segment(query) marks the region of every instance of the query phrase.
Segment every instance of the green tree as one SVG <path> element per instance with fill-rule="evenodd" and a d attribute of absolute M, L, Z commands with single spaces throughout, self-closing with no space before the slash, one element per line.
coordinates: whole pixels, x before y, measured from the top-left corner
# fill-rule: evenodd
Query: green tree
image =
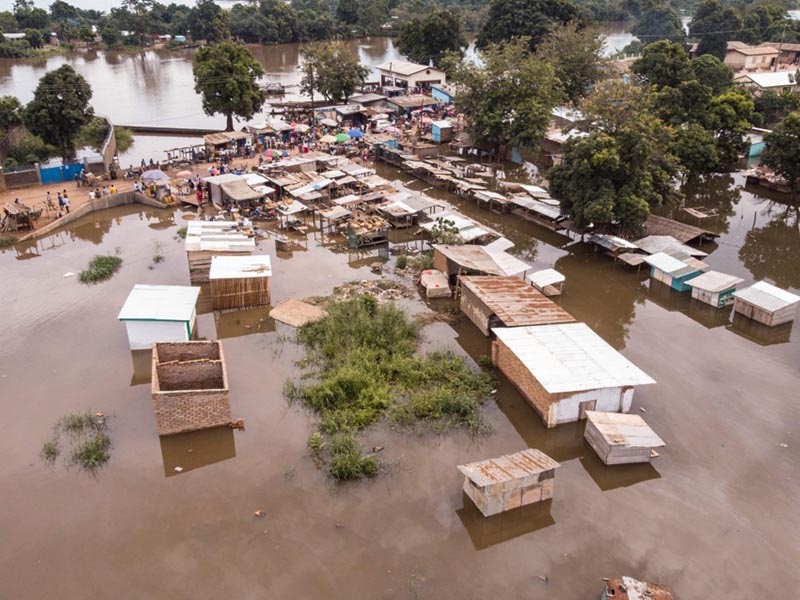
<path fill-rule="evenodd" d="M 642 57 L 634 62 L 631 68 L 633 72 L 645 79 L 648 83 L 658 88 L 666 86 L 674 87 L 694 76 L 687 53 L 680 44 L 673 43 L 663 40 L 648 45 L 644 48 Z"/>
<path fill-rule="evenodd" d="M 263 75 L 263 69 L 244 44 L 226 41 L 213 46 L 202 47 L 198 51 L 194 68 L 195 91 L 202 96 L 203 109 L 209 116 L 219 113 L 226 115 L 226 131 L 233 131 L 233 115 L 249 121 L 261 108 L 265 99 L 264 93 L 257 84 L 258 78 Z"/>
<path fill-rule="evenodd" d="M 230 31 L 232 36 L 241 40 L 247 43 L 261 43 L 268 39 L 269 31 L 269 26 L 264 16 L 262 15 L 257 6 L 244 4 L 235 4 L 230 11 L 229 20 Z"/>
<path fill-rule="evenodd" d="M 716 57 L 710 54 L 706 54 L 696 58 L 691 61 L 692 72 L 697 80 L 710 88 L 713 95 L 718 95 L 729 89 L 733 86 L 733 72 L 729 66 L 725 64 Z"/>
<path fill-rule="evenodd" d="M 79 39 L 87 43 L 94 43 L 95 35 L 92 31 L 91 27 L 87 25 L 82 25 L 78 31 L 78 35 Z"/>
<path fill-rule="evenodd" d="M 120 46 L 123 41 L 119 26 L 115 20 L 109 17 L 99 31 L 104 44 L 110 48 L 114 48 Z"/>
<path fill-rule="evenodd" d="M 455 101 L 457 106 L 467 117 L 467 128 L 473 140 L 493 143 L 498 153 L 502 156 L 505 146 L 535 148 L 543 136 L 551 117 L 551 111 L 563 95 L 551 64 L 540 61 L 529 50 L 530 41 L 526 38 L 517 38 L 503 44 L 490 44 L 481 53 L 482 65 L 464 60 L 453 66 L 451 79 L 461 87 Z"/>
<path fill-rule="evenodd" d="M 560 82 L 567 101 L 573 104 L 588 94 L 593 85 L 607 76 L 609 72 L 607 60 L 602 55 L 604 43 L 597 30 L 591 27 L 581 28 L 573 23 L 557 27 L 543 39 L 537 50 L 537 56 L 552 65 L 556 76 Z"/>
<path fill-rule="evenodd" d="M 78 9 L 62 0 L 55 0 L 50 6 L 50 18 L 55 23 L 62 24 L 62 25 L 78 18 Z"/>
<path fill-rule="evenodd" d="M 461 28 L 461 21 L 453 11 L 434 9 L 423 17 L 416 17 L 404 23 L 395 42 L 397 49 L 413 61 L 423 64 L 428 64 L 430 60 L 437 65 L 447 52 L 455 52 L 461 54 L 468 45 Z"/>
<path fill-rule="evenodd" d="M 572 22 L 581 22 L 580 13 L 576 6 L 569 0 L 490 0 L 487 18 L 477 38 L 477 47 L 486 48 L 489 44 L 504 42 L 516 37 L 528 37 L 530 51 L 534 51 L 544 36 L 556 25 L 562 25 Z"/>
<path fill-rule="evenodd" d="M 718 151 L 721 161 L 726 164 L 735 162 L 745 146 L 745 134 L 749 131 L 754 110 L 754 103 L 752 99 L 744 90 L 732 89 L 714 98 L 709 105 L 711 124 L 709 128 L 715 131 Z"/>
<path fill-rule="evenodd" d="M 791 191 L 793 199 L 797 198 L 798 177 L 800 177 L 800 112 L 792 112 L 775 127 L 772 132 L 765 135 L 766 147 L 760 161 L 786 179 Z"/>
<path fill-rule="evenodd" d="M 734 8 L 724 6 L 719 0 L 704 0 L 698 6 L 690 25 L 690 36 L 699 36 L 700 40 L 697 50 L 697 55 L 711 54 L 723 61 L 727 50 L 727 42 L 737 36 L 742 28 L 742 18 Z"/>
<path fill-rule="evenodd" d="M 645 45 L 662 40 L 674 42 L 682 42 L 685 38 L 685 32 L 678 12 L 667 3 L 654 0 L 649 0 L 642 9 L 641 16 L 632 30 L 632 34 L 642 40 Z"/>
<path fill-rule="evenodd" d="M 358 58 L 347 46 L 340 42 L 328 42 L 308 46 L 301 51 L 304 61 L 302 67 L 301 91 L 312 95 L 316 92 L 320 93 L 329 103 L 342 103 L 363 85 L 370 71 L 360 63 Z"/>
<path fill-rule="evenodd" d="M 763 4 L 753 7 L 747 11 L 743 20 L 743 31 L 740 37 L 744 42 L 751 44 L 758 44 L 767 41 L 777 41 L 771 38 L 773 34 L 776 30 L 780 31 L 785 26 L 791 30 L 792 28 L 792 22 L 787 18 L 786 7 L 775 4 Z"/>
<path fill-rule="evenodd" d="M 44 44 L 44 39 L 40 31 L 36 29 L 29 29 L 31 28 L 25 30 L 25 40 L 27 40 L 31 47 L 35 49 L 41 48 Z"/>
<path fill-rule="evenodd" d="M 74 141 L 81 128 L 93 118 L 93 110 L 89 103 L 93 93 L 88 82 L 69 65 L 63 65 L 58 69 L 47 73 L 40 79 L 32 100 L 26 107 L 23 114 L 23 120 L 28 130 L 59 149 L 65 159 L 74 154 Z"/>
<path fill-rule="evenodd" d="M 8 11 L 2 11 L 0 14 L 0 31 L 5 32 L 18 32 L 20 28 L 16 18 L 12 12 Z"/>
<path fill-rule="evenodd" d="M 279 0 L 262 0 L 260 7 L 260 11 L 267 21 L 271 32 L 271 40 L 283 43 L 297 41 L 298 37 L 298 28 L 297 15 L 292 7 Z"/>
<path fill-rule="evenodd" d="M 699 174 L 710 173 L 719 167 L 719 156 L 713 134 L 701 125 L 696 123 L 677 127 L 671 149 L 672 153 L 677 157 L 681 165 L 681 170 L 690 177 Z"/>
<path fill-rule="evenodd" d="M 13 96 L 2 96 L 0 99 L 0 132 L 5 133 L 11 127 L 18 125 L 22 122 L 22 106 L 19 100 Z"/>
<path fill-rule="evenodd" d="M 212 0 L 198 0 L 195 6 L 190 10 L 188 21 L 188 26 L 193 40 L 198 41 L 205 41 L 209 43 L 213 43 L 224 40 L 230 36 L 230 31 L 228 25 L 227 16 L 221 8 Z"/>
<path fill-rule="evenodd" d="M 361 4 L 359 0 L 339 0 L 336 9 L 336 15 L 339 20 L 348 25 L 354 25 L 358 23 L 361 9 Z"/>

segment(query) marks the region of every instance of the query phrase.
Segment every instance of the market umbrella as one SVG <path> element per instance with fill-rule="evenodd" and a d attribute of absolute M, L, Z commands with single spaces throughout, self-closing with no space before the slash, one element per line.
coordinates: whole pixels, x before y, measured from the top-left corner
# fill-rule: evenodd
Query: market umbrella
<path fill-rule="evenodd" d="M 176 177 L 183 178 L 189 178 L 193 176 L 192 172 L 188 170 L 183 170 L 176 173 Z"/>
<path fill-rule="evenodd" d="M 318 140 L 322 143 L 330 144 L 331 143 L 335 143 L 337 142 L 337 138 L 333 135 L 328 134 L 323 136 Z"/>
<path fill-rule="evenodd" d="M 361 130 L 357 129 L 351 129 L 348 133 L 347 135 L 351 138 L 358 139 L 364 136 L 364 134 Z"/>
<path fill-rule="evenodd" d="M 270 158 L 276 155 L 276 151 L 272 150 L 273 149 L 269 149 L 265 151 L 264 155 L 269 158 Z"/>
<path fill-rule="evenodd" d="M 350 138 L 347 134 L 343 133 L 340 133 L 335 136 L 335 139 L 337 143 L 341 143 L 346 142 L 350 140 Z"/>
<path fill-rule="evenodd" d="M 288 157 L 290 155 L 288 151 L 286 150 L 282 150 L 281 152 L 281 156 L 286 157 Z"/>
<path fill-rule="evenodd" d="M 155 169 L 146 171 L 142 174 L 142 179 L 146 181 L 154 181 L 166 179 L 170 179 L 168 175 L 162 171 L 158 169 Z"/>

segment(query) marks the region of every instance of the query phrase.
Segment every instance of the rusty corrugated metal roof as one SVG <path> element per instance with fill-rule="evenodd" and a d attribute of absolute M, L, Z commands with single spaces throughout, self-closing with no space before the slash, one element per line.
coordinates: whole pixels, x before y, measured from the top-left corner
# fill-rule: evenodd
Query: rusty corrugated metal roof
<path fill-rule="evenodd" d="M 501 319 L 504 325 L 508 327 L 565 323 L 572 323 L 576 320 L 557 304 L 550 300 L 528 283 L 516 277 L 508 276 L 460 276 L 461 283 L 472 292 Z"/>
<path fill-rule="evenodd" d="M 662 585 L 639 581 L 627 576 L 620 578 L 613 578 L 608 580 L 602 598 L 609 600 L 673 600 L 673 597 L 666 587 Z"/>
<path fill-rule="evenodd" d="M 506 455 L 496 458 L 458 466 L 458 469 L 476 485 L 481 487 L 518 479 L 558 468 L 560 464 L 539 450 L 535 449 L 527 449 L 510 455 Z"/>

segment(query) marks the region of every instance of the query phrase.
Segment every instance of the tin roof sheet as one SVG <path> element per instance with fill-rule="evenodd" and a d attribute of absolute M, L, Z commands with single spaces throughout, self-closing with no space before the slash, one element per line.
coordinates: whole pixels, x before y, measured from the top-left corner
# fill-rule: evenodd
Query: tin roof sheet
<path fill-rule="evenodd" d="M 642 260 L 653 267 L 665 273 L 674 277 L 681 277 L 699 270 L 696 267 L 688 265 L 679 259 L 662 252 L 657 253 L 646 257 Z"/>
<path fill-rule="evenodd" d="M 565 310 L 521 279 L 511 276 L 461 276 L 460 280 L 463 286 L 472 292 L 491 310 L 500 318 L 505 326 L 510 327 L 559 323 L 572 323 L 576 320 Z"/>
<path fill-rule="evenodd" d="M 767 311 L 775 311 L 800 302 L 800 297 L 770 284 L 764 281 L 759 281 L 748 287 L 733 293 L 734 297 L 742 300 Z"/>
<path fill-rule="evenodd" d="M 502 250 L 498 250 L 482 246 L 470 245 L 453 246 L 436 244 L 432 247 L 443 254 L 450 260 L 467 269 L 498 276 L 505 275 L 517 275 L 529 269 L 529 265 Z"/>
<path fill-rule="evenodd" d="M 711 270 L 685 282 L 691 287 L 714 293 L 723 291 L 728 289 L 733 288 L 744 280 L 741 278 L 716 271 Z"/>
<path fill-rule="evenodd" d="M 479 487 L 483 487 L 523 478 L 559 468 L 560 464 L 538 449 L 527 449 L 516 453 L 482 461 L 461 465 L 457 467 L 463 474 Z"/>
<path fill-rule="evenodd" d="M 200 291 L 200 287 L 136 284 L 131 291 L 124 304 L 118 316 L 118 320 L 186 321 L 190 321 L 194 313 L 196 304 Z"/>
<path fill-rule="evenodd" d="M 666 444 L 647 424 L 641 416 L 634 414 L 613 413 L 594 411 L 586 411 L 586 417 L 595 427 L 609 445 L 628 448 L 653 448 L 662 447 Z"/>
<path fill-rule="evenodd" d="M 630 362 L 583 323 L 548 325 L 492 329 L 498 339 L 510 349 L 530 372 L 549 393 L 573 392 L 605 388 L 649 384 L 656 383 L 653 379 Z"/>
<path fill-rule="evenodd" d="M 651 235 L 635 241 L 635 243 L 640 249 L 649 254 L 654 254 L 659 252 L 663 252 L 670 255 L 674 255 L 675 253 L 682 252 L 690 256 L 702 257 L 707 256 L 707 253 L 682 243 L 673 237 L 668 235 Z"/>
<path fill-rule="evenodd" d="M 270 255 L 226 256 L 213 256 L 212 259 L 209 274 L 209 280 L 230 279 L 262 278 L 271 276 L 271 264 Z"/>
<path fill-rule="evenodd" d="M 556 270 L 551 268 L 545 269 L 529 274 L 526 278 L 530 283 L 540 288 L 564 282 L 565 280 L 565 276 Z"/>

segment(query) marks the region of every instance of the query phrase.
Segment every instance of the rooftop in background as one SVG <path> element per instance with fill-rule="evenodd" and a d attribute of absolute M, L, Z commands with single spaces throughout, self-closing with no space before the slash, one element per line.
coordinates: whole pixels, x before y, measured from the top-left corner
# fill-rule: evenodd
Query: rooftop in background
<path fill-rule="evenodd" d="M 393 104 L 402 108 L 409 108 L 429 106 L 435 105 L 440 103 L 439 101 L 429 96 L 421 94 L 412 94 L 405 96 L 399 96 L 388 98 L 387 103 Z"/>
<path fill-rule="evenodd" d="M 769 55 L 776 56 L 780 53 L 776 47 L 762 45 L 756 46 L 750 46 L 742 42 L 734 41 L 729 41 L 727 44 L 727 52 L 737 52 L 748 56 Z"/>
<path fill-rule="evenodd" d="M 635 241 L 636 246 L 643 251 L 649 254 L 653 254 L 661 252 L 671 255 L 682 252 L 690 256 L 702 257 L 707 256 L 707 253 L 687 245 L 683 244 L 671 236 L 661 235 L 651 235 Z"/>
<path fill-rule="evenodd" d="M 511 276 L 461 276 L 460 280 L 463 286 L 469 290 L 502 320 L 503 324 L 508 327 L 551 324 L 558 323 L 572 323 L 576 321 L 569 313 L 519 278 Z"/>
<path fill-rule="evenodd" d="M 734 297 L 742 300 L 762 309 L 769 311 L 776 311 L 796 303 L 800 302 L 800 297 L 787 291 L 783 290 L 764 281 L 759 281 L 748 287 L 733 293 Z"/>
<path fill-rule="evenodd" d="M 379 71 L 383 71 L 402 76 L 410 76 L 428 69 L 432 70 L 441 71 L 430 66 L 410 62 L 402 60 L 394 60 L 379 65 L 375 68 Z"/>
<path fill-rule="evenodd" d="M 118 320 L 190 321 L 194 313 L 197 300 L 200 293 L 200 287 L 136 284 L 131 291 L 118 316 Z"/>
<path fill-rule="evenodd" d="M 651 384 L 656 382 L 608 344 L 586 325 L 582 323 L 491 329 L 498 339 L 510 349 L 549 394 Z"/>
<path fill-rule="evenodd" d="M 740 82 L 744 80 L 748 79 L 761 88 L 765 88 L 787 87 L 800 85 L 796 78 L 797 70 L 784 70 L 786 71 L 766 72 L 753 72 L 743 73 L 737 76 L 736 80 Z"/>
<path fill-rule="evenodd" d="M 517 453 L 458 466 L 458 469 L 478 487 L 484 487 L 504 482 L 508 482 L 560 468 L 560 464 L 539 450 L 535 449 L 527 449 Z"/>

